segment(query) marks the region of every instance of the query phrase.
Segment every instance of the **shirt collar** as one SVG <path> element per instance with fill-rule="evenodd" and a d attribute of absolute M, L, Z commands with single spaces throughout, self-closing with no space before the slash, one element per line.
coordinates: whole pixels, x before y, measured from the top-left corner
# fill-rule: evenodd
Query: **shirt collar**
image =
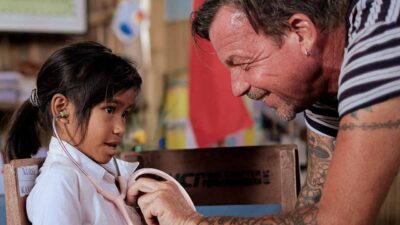
<path fill-rule="evenodd" d="M 98 182 L 102 180 L 107 173 L 111 173 L 116 176 L 117 174 L 116 166 L 115 166 L 112 158 L 108 163 L 104 164 L 99 164 L 94 161 L 73 146 L 66 142 L 62 141 L 65 147 L 72 157 L 90 177 L 94 178 Z M 138 162 L 131 163 L 120 160 L 117 160 L 121 175 L 127 178 L 135 171 L 139 164 Z M 53 136 L 51 139 L 49 146 L 49 150 L 48 157 L 54 155 L 62 155 L 70 160 L 67 155 L 63 150 L 58 140 Z"/>

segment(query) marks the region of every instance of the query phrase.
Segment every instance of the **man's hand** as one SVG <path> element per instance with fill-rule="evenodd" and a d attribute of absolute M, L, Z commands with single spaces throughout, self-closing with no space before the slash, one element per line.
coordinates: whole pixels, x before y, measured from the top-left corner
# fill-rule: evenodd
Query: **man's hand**
<path fill-rule="evenodd" d="M 173 182 L 167 181 L 158 181 L 148 178 L 140 178 L 130 186 L 127 193 L 127 202 L 129 205 L 133 205 L 137 203 L 141 210 L 145 220 L 148 225 L 154 225 L 158 224 L 163 225 L 192 225 L 198 224 L 203 217 L 193 210 L 180 192 L 178 188 Z"/>

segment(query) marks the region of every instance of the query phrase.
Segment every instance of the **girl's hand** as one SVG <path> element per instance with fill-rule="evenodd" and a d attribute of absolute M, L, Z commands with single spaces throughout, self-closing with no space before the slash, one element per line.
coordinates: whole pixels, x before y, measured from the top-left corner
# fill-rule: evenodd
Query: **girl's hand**
<path fill-rule="evenodd" d="M 172 181 L 158 181 L 148 178 L 140 178 L 130 186 L 127 193 L 127 203 L 130 205 L 134 205 L 136 201 L 141 210 L 145 220 L 148 225 L 196 225 L 202 220 L 202 216 L 192 209 L 188 202 L 185 199 L 180 192 L 177 186 Z"/>

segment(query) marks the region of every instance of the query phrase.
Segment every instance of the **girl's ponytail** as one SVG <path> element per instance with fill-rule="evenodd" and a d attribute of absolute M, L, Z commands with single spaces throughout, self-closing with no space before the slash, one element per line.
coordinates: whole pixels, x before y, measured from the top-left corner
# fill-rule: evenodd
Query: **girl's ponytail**
<path fill-rule="evenodd" d="M 33 106 L 30 100 L 25 101 L 13 115 L 6 136 L 5 153 L 5 157 L 6 163 L 13 159 L 28 158 L 37 153 L 39 146 L 40 148 L 39 127 L 39 120 L 38 116 L 39 112 L 39 107 Z"/>

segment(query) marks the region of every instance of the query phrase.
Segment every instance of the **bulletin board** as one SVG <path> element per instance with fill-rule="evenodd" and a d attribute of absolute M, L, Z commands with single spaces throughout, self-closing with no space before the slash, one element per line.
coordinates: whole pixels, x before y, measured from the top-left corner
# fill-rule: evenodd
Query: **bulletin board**
<path fill-rule="evenodd" d="M 0 32 L 11 32 L 46 33 L 84 33 L 87 29 L 87 5 L 86 0 L 0 0 Z"/>

